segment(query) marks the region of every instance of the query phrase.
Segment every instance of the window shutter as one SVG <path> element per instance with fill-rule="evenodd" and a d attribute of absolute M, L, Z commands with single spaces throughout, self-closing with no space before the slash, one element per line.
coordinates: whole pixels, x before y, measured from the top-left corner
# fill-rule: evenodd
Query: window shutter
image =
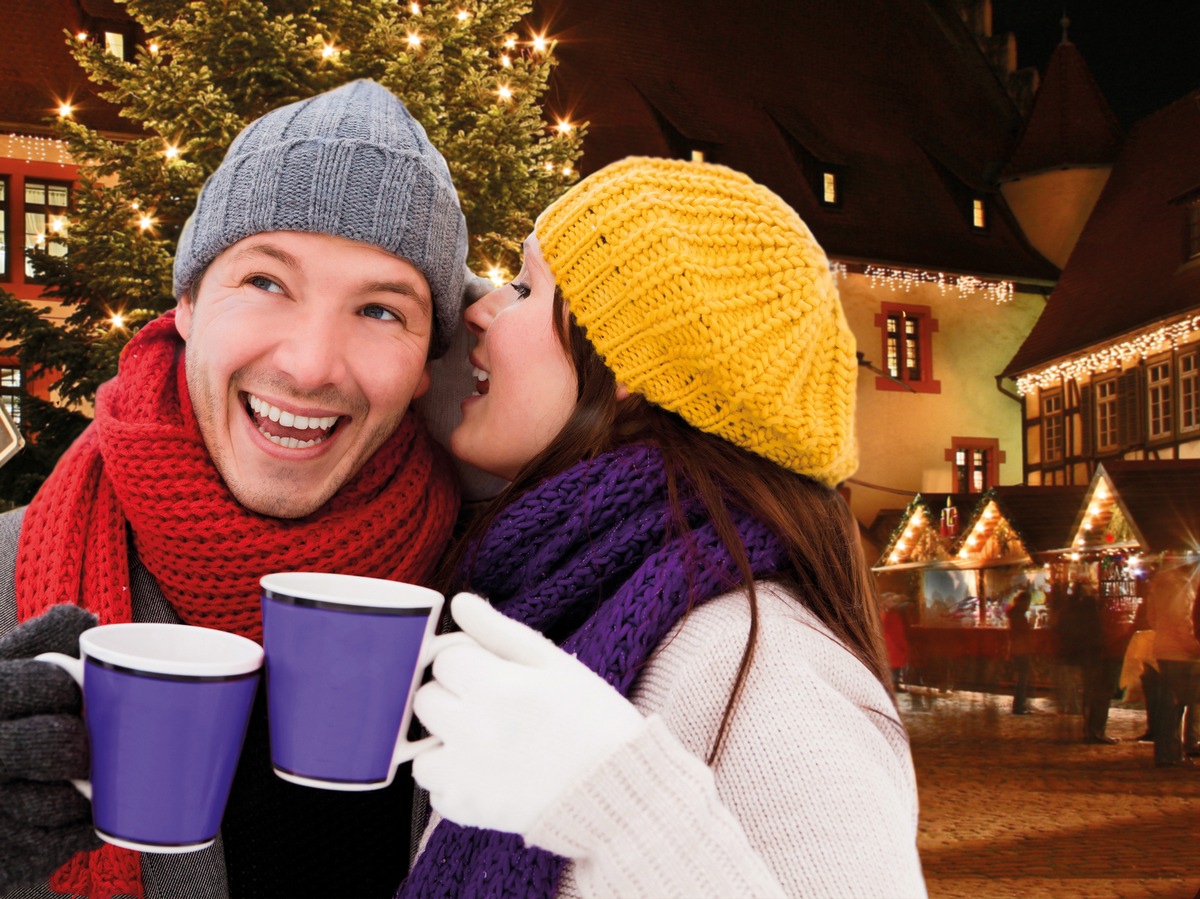
<path fill-rule="evenodd" d="M 1089 385 L 1085 385 L 1080 388 L 1079 410 L 1082 426 L 1082 445 L 1078 451 L 1078 455 L 1089 457 L 1095 455 L 1094 435 L 1096 411 L 1092 400 L 1093 388 Z"/>
<path fill-rule="evenodd" d="M 1143 375 L 1142 369 L 1133 369 L 1119 376 L 1117 392 L 1117 413 L 1118 441 L 1120 446 L 1127 449 L 1143 444 L 1145 431 L 1143 392 L 1144 394 Z"/>

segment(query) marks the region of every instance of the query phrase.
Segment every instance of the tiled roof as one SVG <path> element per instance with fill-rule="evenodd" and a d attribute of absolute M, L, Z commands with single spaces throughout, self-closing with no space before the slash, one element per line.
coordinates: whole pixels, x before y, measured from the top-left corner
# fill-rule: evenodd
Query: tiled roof
<path fill-rule="evenodd" d="M 94 87 L 68 50 L 65 32 L 92 27 L 95 23 L 91 16 L 109 21 L 115 19 L 127 21 L 129 17 L 119 5 L 99 0 L 40 0 L 36 2 L 7 2 L 0 4 L 0 27 L 5 37 L 6 49 L 5 60 L 0 65 L 0 129 L 48 134 L 58 104 L 67 99 L 74 105 L 76 119 L 99 130 L 128 133 L 131 129 L 130 123 L 118 117 L 116 109 L 96 96 Z M 82 9 L 84 5 L 98 11 L 92 12 Z"/>
<path fill-rule="evenodd" d="M 1188 198 L 1200 185 L 1200 89 L 1139 122 L 1130 132 L 1106 185 L 1039 320 L 1006 369 L 1006 374 L 1016 374 L 1200 305 L 1200 264 L 1185 265 Z"/>
<path fill-rule="evenodd" d="M 1064 40 L 1052 54 L 1017 146 L 1001 177 L 1009 177 L 1072 165 L 1101 165 L 1114 163 L 1123 137 L 1119 123 L 1076 46 Z"/>
<path fill-rule="evenodd" d="M 1109 461 L 1101 464 L 1140 541 L 1143 550 L 1155 553 L 1166 551 L 1200 550 L 1200 460 L 1163 460 L 1159 461 Z"/>
<path fill-rule="evenodd" d="M 831 256 L 850 261 L 878 262 L 1028 280 L 1053 281 L 1058 270 L 1027 244 L 995 188 L 996 178 L 1020 126 L 1018 113 L 962 21 L 921 0 L 793 2 L 764 5 L 695 0 L 577 0 L 552 6 L 542 0 L 537 11 L 559 43 L 548 105 L 555 113 L 590 122 L 581 168 L 586 173 L 630 154 L 682 156 L 691 145 L 769 185 L 798 211 Z M 838 167 L 843 199 L 839 208 L 823 207 L 816 193 L 818 162 Z M 983 191 L 993 212 L 986 231 L 972 229 L 969 217 L 971 197 Z"/>

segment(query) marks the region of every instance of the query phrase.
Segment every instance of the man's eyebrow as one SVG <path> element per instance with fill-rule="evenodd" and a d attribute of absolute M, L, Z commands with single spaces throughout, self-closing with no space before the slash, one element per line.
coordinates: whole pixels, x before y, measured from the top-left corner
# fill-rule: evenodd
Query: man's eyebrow
<path fill-rule="evenodd" d="M 300 270 L 303 266 L 298 258 L 278 247 L 268 243 L 253 243 L 239 250 L 233 258 L 239 260 L 256 255 L 264 255 L 277 260 L 292 270 Z"/>
<path fill-rule="evenodd" d="M 413 284 L 403 281 L 372 281 L 362 285 L 361 292 L 367 294 L 381 292 L 398 294 L 412 299 L 427 313 L 431 312 L 430 300 L 426 293 L 420 290 Z"/>

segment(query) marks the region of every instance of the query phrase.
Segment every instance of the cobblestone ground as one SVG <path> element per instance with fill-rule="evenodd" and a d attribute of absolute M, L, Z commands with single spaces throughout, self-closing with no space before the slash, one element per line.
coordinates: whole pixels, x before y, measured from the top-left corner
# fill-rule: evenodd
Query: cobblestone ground
<path fill-rule="evenodd" d="M 1082 744 L 1079 715 L 1058 715 L 1049 700 L 1035 700 L 1035 714 L 1012 716 L 1010 697 L 968 693 L 933 694 L 930 700 L 911 692 L 900 696 L 900 707 L 911 736 L 921 804 L 919 845 L 931 898 L 984 899 L 1058 897 L 1141 899 L 1200 899 L 1200 768 L 1154 768 L 1151 745 L 1135 742 L 1146 722 L 1143 711 L 1113 706 L 1107 733 L 1122 740 L 1114 746 Z M 913 708 L 923 700 L 927 709 Z"/>

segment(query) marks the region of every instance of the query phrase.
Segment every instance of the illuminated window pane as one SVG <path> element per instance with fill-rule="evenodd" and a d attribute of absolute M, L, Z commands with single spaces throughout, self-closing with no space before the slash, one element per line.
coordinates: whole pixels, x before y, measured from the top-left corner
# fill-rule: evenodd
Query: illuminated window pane
<path fill-rule="evenodd" d="M 705 162 L 705 155 L 703 150 L 694 149 L 690 151 L 691 161 L 698 162 Z"/>
<path fill-rule="evenodd" d="M 838 203 L 837 185 L 837 181 L 835 173 L 831 172 L 823 172 L 823 199 L 825 203 L 834 204 Z"/>
<path fill-rule="evenodd" d="M 20 369 L 14 366 L 0 366 L 0 403 L 8 413 L 14 423 L 19 424 L 21 419 L 22 378 Z"/>
<path fill-rule="evenodd" d="M 1097 392 L 1096 427 L 1097 433 L 1097 446 L 1102 449 L 1108 449 L 1116 447 L 1118 443 L 1117 414 L 1117 382 L 1114 378 L 1098 385 Z"/>
<path fill-rule="evenodd" d="M 974 227 L 981 229 L 986 227 L 986 220 L 984 202 L 980 197 L 973 200 L 972 213 L 972 222 Z"/>
<path fill-rule="evenodd" d="M 64 256 L 67 251 L 66 244 L 54 239 L 55 233 L 60 233 L 68 211 L 69 189 L 68 185 L 33 181 L 25 181 L 24 245 L 26 249 L 32 248 L 47 249 L 52 256 Z M 26 278 L 32 280 L 36 278 L 32 263 L 27 257 L 25 263 Z"/>
<path fill-rule="evenodd" d="M 1051 462 L 1060 460 L 1064 457 L 1065 449 L 1065 429 L 1061 394 L 1043 395 L 1042 402 L 1042 413 L 1043 447 L 1044 461 Z"/>
<path fill-rule="evenodd" d="M 1171 387 L 1171 367 L 1168 361 L 1150 365 L 1148 374 L 1149 424 L 1151 438 L 1169 436 L 1173 430 L 1173 401 Z"/>
<path fill-rule="evenodd" d="M 112 32 L 105 32 L 105 49 L 107 53 L 119 59 L 125 59 L 125 38 L 123 34 Z"/>

